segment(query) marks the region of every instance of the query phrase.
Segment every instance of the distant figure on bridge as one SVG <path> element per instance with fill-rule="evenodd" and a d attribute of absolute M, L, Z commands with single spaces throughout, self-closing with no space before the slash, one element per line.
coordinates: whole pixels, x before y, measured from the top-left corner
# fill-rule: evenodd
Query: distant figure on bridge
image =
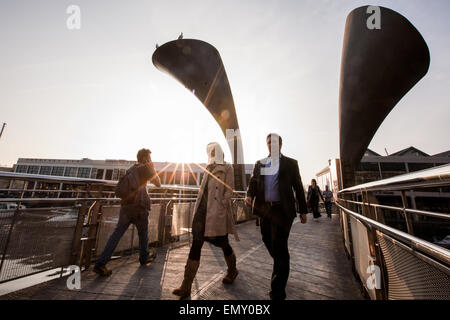
<path fill-rule="evenodd" d="M 245 201 L 248 206 L 252 206 L 253 213 L 261 218 L 260 227 L 263 241 L 274 261 L 271 283 L 271 290 L 269 294 L 272 300 L 282 300 L 286 298 L 285 288 L 288 280 L 290 269 L 290 257 L 288 247 L 288 240 L 292 224 L 296 215 L 296 203 L 302 224 L 306 222 L 307 207 L 301 178 L 297 161 L 281 154 L 282 139 L 279 135 L 271 133 L 266 138 L 266 142 L 269 149 L 269 157 L 256 162 L 249 184 Z"/>
<path fill-rule="evenodd" d="M 94 268 L 94 272 L 102 276 L 109 276 L 112 272 L 106 268 L 106 264 L 110 259 L 122 236 L 128 228 L 131 223 L 135 224 L 138 231 L 140 252 L 139 260 L 141 265 L 145 265 L 153 261 L 156 256 L 154 249 L 150 254 L 148 247 L 148 217 L 151 205 L 149 196 L 146 189 L 147 182 L 149 181 L 159 187 L 162 185 L 159 177 L 154 168 L 149 149 L 140 149 L 137 154 L 138 163 L 127 170 L 126 175 L 119 180 L 118 186 L 124 186 L 125 193 L 130 188 L 128 197 L 122 197 L 119 219 L 116 227 L 114 231 L 111 235 L 103 251 Z M 116 188 L 116 195 L 118 192 L 118 188 Z M 131 186 L 135 183 L 136 187 Z"/>
<path fill-rule="evenodd" d="M 322 193 L 320 189 L 317 185 L 317 183 L 315 179 L 311 179 L 311 184 L 308 189 L 307 199 L 308 203 L 312 210 L 314 221 L 319 222 L 318 218 L 322 217 L 321 216 L 321 215 L 318 208 L 319 202 L 319 196 L 324 202 L 324 199 Z"/>
<path fill-rule="evenodd" d="M 192 229 L 193 241 L 185 268 L 184 278 L 180 287 L 174 290 L 173 294 L 183 297 L 190 297 L 192 284 L 198 270 L 200 261 L 201 251 L 204 241 L 207 241 L 223 250 L 225 260 L 228 268 L 227 273 L 222 282 L 226 284 L 232 284 L 239 273 L 236 267 L 236 256 L 228 240 L 228 233 L 234 234 L 236 240 L 240 241 L 235 228 L 235 224 L 231 206 L 231 200 L 234 188 L 234 173 L 232 165 L 225 163 L 223 150 L 218 143 L 213 142 L 207 145 L 208 163 L 203 177 L 194 208 L 194 216 L 192 224 Z"/>
<path fill-rule="evenodd" d="M 331 215 L 333 198 L 333 193 L 329 190 L 329 186 L 327 184 L 325 187 L 325 190 L 323 191 L 324 203 L 326 209 L 327 215 L 327 217 L 331 219 Z"/>

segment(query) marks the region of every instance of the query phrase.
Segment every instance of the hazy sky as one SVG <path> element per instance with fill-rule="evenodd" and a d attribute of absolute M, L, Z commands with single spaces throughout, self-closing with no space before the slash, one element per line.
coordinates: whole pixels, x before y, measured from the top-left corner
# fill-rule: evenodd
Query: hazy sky
<path fill-rule="evenodd" d="M 145 146 L 152 149 L 153 161 L 206 162 L 206 143 L 218 140 L 226 150 L 222 132 L 209 113 L 196 98 L 174 79 L 156 69 L 150 61 L 156 45 L 176 39 L 182 31 L 185 37 L 204 40 L 219 49 L 231 85 L 243 139 L 245 163 L 251 163 L 267 155 L 264 138 L 268 132 L 277 132 L 284 138 L 283 153 L 299 160 L 300 170 L 305 181 L 327 165 L 327 159 L 338 157 L 338 96 L 340 64 L 345 19 L 350 11 L 362 5 L 382 5 L 397 11 L 409 19 L 422 34 L 430 49 L 431 65 L 428 74 L 399 103 L 379 129 L 369 148 L 382 154 L 385 147 L 391 153 L 412 145 L 430 154 L 449 150 L 450 91 L 450 2 L 446 0 L 421 1 L 417 0 L 389 1 L 298 0 L 294 1 L 130 1 L 72 0 L 38 1 L 2 0 L 0 4 L 0 121 L 8 124 L 0 143 L 0 165 L 12 165 L 20 157 L 55 158 L 127 159 L 133 160 L 138 149 Z M 73 4 L 81 8 L 81 30 L 70 30 L 66 27 L 67 7 Z"/>

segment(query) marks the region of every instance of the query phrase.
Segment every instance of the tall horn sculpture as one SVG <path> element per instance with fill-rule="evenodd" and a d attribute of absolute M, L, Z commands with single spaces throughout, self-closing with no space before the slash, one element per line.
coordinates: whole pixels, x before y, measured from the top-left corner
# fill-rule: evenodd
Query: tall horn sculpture
<path fill-rule="evenodd" d="M 221 57 L 218 51 L 211 45 L 203 41 L 192 39 L 180 39 L 168 42 L 156 49 L 152 57 L 152 61 L 156 68 L 171 75 L 181 83 L 197 97 L 209 111 L 217 122 L 222 130 L 223 134 L 227 137 L 227 129 L 237 130 L 233 138 L 228 141 L 233 159 L 233 163 L 235 174 L 235 190 L 243 190 L 246 186 L 242 144 L 236 112 L 231 90 Z"/>
<path fill-rule="evenodd" d="M 385 118 L 403 96 L 427 73 L 430 62 L 430 55 L 427 45 L 419 32 L 406 18 L 394 11 L 380 6 L 381 29 L 369 29 L 367 21 L 373 15 L 367 12 L 368 6 L 354 9 L 348 16 L 346 22 L 341 64 L 339 104 L 340 154 L 342 162 L 345 188 L 354 183 L 354 179 L 345 177 L 345 172 L 352 172 L 358 164 L 377 130 Z"/>

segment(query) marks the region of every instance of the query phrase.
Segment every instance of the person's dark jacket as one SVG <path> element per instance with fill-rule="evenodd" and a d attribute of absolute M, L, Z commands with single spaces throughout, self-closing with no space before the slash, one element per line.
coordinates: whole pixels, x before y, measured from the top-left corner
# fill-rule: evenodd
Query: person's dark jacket
<path fill-rule="evenodd" d="M 313 188 L 312 186 L 309 186 L 307 196 L 307 200 L 309 200 L 311 204 L 315 204 L 319 203 L 319 195 L 323 202 L 324 200 L 321 190 L 317 185 Z"/>
<path fill-rule="evenodd" d="M 147 192 L 147 182 L 156 175 L 154 168 L 144 164 L 138 163 L 129 168 L 126 173 L 128 174 L 131 173 L 135 174 L 138 178 L 139 184 L 138 190 L 136 192 L 135 196 L 130 199 L 121 201 L 121 205 L 134 205 L 139 207 L 145 210 L 151 210 L 151 201 L 149 196 Z"/>
<path fill-rule="evenodd" d="M 294 159 L 281 155 L 280 160 L 278 177 L 278 181 L 280 197 L 280 201 L 283 208 L 283 213 L 289 218 L 296 218 L 296 204 L 297 206 L 297 211 L 301 214 L 307 214 L 307 208 L 304 191 L 299 171 L 298 162 Z M 250 179 L 247 191 L 247 196 L 251 198 L 254 202 L 253 209 L 253 214 L 260 216 L 264 215 L 265 202 L 264 183 L 264 175 L 261 175 L 261 168 L 265 166 L 260 160 L 255 163 L 252 177 Z"/>

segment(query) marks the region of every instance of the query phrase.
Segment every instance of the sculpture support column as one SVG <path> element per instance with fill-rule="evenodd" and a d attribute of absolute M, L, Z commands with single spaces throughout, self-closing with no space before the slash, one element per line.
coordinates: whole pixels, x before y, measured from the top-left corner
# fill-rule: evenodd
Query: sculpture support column
<path fill-rule="evenodd" d="M 405 17 L 394 11 L 380 6 L 380 29 L 368 29 L 367 22 L 371 15 L 367 13 L 369 7 L 365 6 L 353 10 L 348 16 L 346 22 L 341 63 L 339 103 L 340 156 L 342 163 L 342 168 L 344 188 L 354 184 L 354 171 L 379 127 L 389 113 L 407 92 L 427 73 L 430 62 L 430 54 L 426 43 L 419 32 Z"/>
<path fill-rule="evenodd" d="M 211 45 L 203 41 L 192 39 L 180 39 L 166 43 L 157 48 L 152 57 L 152 61 L 156 68 L 171 75 L 181 83 L 199 99 L 212 115 L 220 127 L 225 137 L 227 129 L 238 130 L 239 128 L 235 107 L 228 79 L 219 52 Z M 237 156 L 239 154 L 243 155 L 242 144 L 240 133 L 234 139 L 234 147 L 229 143 L 230 151 L 233 158 L 233 165 L 235 173 L 235 190 L 243 190 L 246 188 L 245 168 L 244 163 L 238 163 Z"/>

